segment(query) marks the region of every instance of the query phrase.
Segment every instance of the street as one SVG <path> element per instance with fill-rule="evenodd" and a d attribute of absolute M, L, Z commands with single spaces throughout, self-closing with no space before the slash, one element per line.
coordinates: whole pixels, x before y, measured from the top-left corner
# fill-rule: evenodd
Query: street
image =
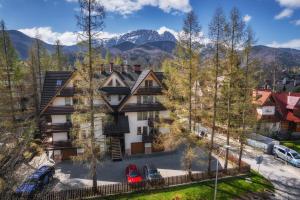
<path fill-rule="evenodd" d="M 287 165 L 283 160 L 275 158 L 273 155 L 268 155 L 258 150 L 246 145 L 245 150 L 243 156 L 243 160 L 251 165 L 251 169 L 258 171 L 258 166 L 259 168 L 259 173 L 270 180 L 273 184 L 276 190 L 275 193 L 275 198 L 279 200 L 300 200 L 300 169 L 290 165 Z M 216 133 L 215 142 L 221 145 L 225 145 L 225 136 Z M 231 139 L 230 144 L 233 148 L 236 153 L 238 152 L 239 144 Z M 260 166 L 256 165 L 256 158 L 259 156 L 263 156 L 263 160 Z"/>

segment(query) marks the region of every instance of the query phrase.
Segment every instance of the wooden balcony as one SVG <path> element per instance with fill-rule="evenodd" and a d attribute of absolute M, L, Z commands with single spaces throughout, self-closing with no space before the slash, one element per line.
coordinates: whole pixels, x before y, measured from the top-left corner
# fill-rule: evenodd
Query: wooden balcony
<path fill-rule="evenodd" d="M 60 97 L 73 97 L 75 92 L 75 89 L 72 87 L 68 87 L 63 89 L 62 89 L 60 93 L 57 95 Z"/>
<path fill-rule="evenodd" d="M 154 129 L 153 129 L 147 134 L 143 133 L 142 136 L 142 141 L 145 143 L 152 143 L 154 140 L 158 135 L 158 130 Z"/>
<path fill-rule="evenodd" d="M 63 141 L 47 142 L 43 142 L 45 148 L 48 149 L 56 149 L 71 148 L 73 147 L 72 142 L 72 140 L 65 140 L 67 141 Z"/>
<path fill-rule="evenodd" d="M 127 104 L 123 107 L 121 111 L 126 112 L 135 112 L 152 111 L 162 111 L 167 109 L 160 103 L 144 104 L 138 104 L 130 103 L 128 104 Z"/>
<path fill-rule="evenodd" d="M 157 86 L 158 87 L 142 87 L 138 88 L 137 92 L 136 93 L 136 94 L 141 95 L 158 95 L 162 94 L 162 88 Z"/>
<path fill-rule="evenodd" d="M 41 131 L 44 133 L 62 132 L 66 132 L 70 131 L 71 126 L 72 128 L 72 124 L 71 122 L 61 123 L 53 123 L 49 122 L 51 123 L 45 123 L 41 125 Z"/>
<path fill-rule="evenodd" d="M 46 115 L 57 115 L 72 114 L 74 111 L 74 107 L 72 106 L 49 106 L 44 113 Z"/>

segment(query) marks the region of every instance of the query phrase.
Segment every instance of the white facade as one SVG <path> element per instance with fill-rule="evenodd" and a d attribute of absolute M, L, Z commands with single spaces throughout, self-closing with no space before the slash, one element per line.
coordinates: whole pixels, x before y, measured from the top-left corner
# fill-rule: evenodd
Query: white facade
<path fill-rule="evenodd" d="M 257 108 L 257 112 L 259 115 L 270 116 L 274 115 L 275 113 L 275 106 L 262 106 L 264 107 Z"/>
<path fill-rule="evenodd" d="M 53 140 L 52 139 L 53 142 L 66 141 L 68 140 L 68 136 L 67 132 L 61 132 L 57 133 L 54 133 L 52 134 Z"/>

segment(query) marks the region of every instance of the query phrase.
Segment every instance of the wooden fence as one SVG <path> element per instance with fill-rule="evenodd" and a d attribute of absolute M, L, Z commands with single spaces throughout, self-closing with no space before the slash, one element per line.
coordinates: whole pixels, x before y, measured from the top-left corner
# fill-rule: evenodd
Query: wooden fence
<path fill-rule="evenodd" d="M 11 200 L 37 199 L 46 200 L 59 200 L 80 199 L 92 197 L 101 197 L 110 195 L 114 195 L 133 192 L 159 189 L 184 184 L 214 179 L 215 175 L 215 171 L 210 174 L 206 172 L 193 173 L 191 177 L 187 175 L 183 175 L 177 176 L 167 177 L 153 181 L 143 181 L 139 184 L 119 183 L 115 184 L 99 185 L 95 192 L 92 187 L 88 187 L 82 188 L 65 190 L 61 191 L 36 194 L 30 196 L 26 195 L 19 196 L 15 194 L 9 193 L 11 194 L 1 195 L 0 199 Z M 220 178 L 228 176 L 233 176 L 238 175 L 242 173 L 244 174 L 250 172 L 250 165 L 243 165 L 241 169 L 235 168 L 227 169 L 226 173 L 223 169 L 218 171 L 218 177 Z"/>

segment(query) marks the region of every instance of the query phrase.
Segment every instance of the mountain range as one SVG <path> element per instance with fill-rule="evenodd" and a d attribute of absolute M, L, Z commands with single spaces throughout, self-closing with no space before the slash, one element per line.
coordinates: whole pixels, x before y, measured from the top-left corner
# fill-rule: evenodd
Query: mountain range
<path fill-rule="evenodd" d="M 175 48 L 177 40 L 173 34 L 167 31 L 161 34 L 154 30 L 137 30 L 135 31 L 129 32 L 122 35 L 105 40 L 103 43 L 104 48 L 103 55 L 109 50 L 113 56 L 116 55 L 120 55 L 127 60 L 129 64 L 134 64 L 139 63 L 139 64 L 159 66 L 161 61 L 167 57 L 172 57 L 174 48 Z M 300 50 L 285 48 L 274 48 L 261 45 L 253 46 L 252 52 L 252 56 L 260 60 L 263 65 L 267 67 L 277 62 L 280 65 L 286 67 L 300 66 Z M 28 58 L 28 52 L 34 41 L 34 39 L 16 30 L 8 30 L 12 42 L 18 53 L 20 58 L 24 60 Z M 63 50 L 66 55 L 70 55 L 74 57 L 79 50 L 80 46 L 76 45 L 70 46 L 63 46 Z M 55 49 L 55 46 L 42 41 L 41 42 L 44 48 L 48 50 L 48 52 L 53 53 Z M 209 55 L 209 49 L 202 51 Z"/>

